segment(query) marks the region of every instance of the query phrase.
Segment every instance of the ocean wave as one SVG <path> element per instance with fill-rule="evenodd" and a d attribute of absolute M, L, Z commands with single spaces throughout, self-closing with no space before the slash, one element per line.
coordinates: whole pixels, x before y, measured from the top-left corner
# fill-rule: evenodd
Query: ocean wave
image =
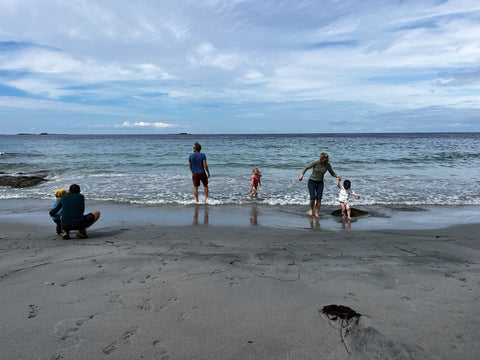
<path fill-rule="evenodd" d="M 436 197 L 420 199 L 413 197 L 399 197 L 386 198 L 370 197 L 362 199 L 356 199 L 351 202 L 351 206 L 355 207 L 368 206 L 428 206 L 432 205 L 449 206 L 480 205 L 480 200 L 478 197 L 472 198 L 467 198 L 460 196 L 454 196 L 449 198 L 440 196 Z M 131 204 L 151 206 L 174 205 L 187 205 L 195 204 L 193 194 L 185 193 L 175 197 L 147 196 L 137 197 L 120 194 L 100 194 L 87 188 L 82 192 L 88 201 L 125 204 Z M 213 206 L 218 205 L 248 205 L 255 204 L 270 207 L 308 206 L 309 201 L 307 196 L 285 197 L 267 197 L 251 198 L 246 195 L 234 197 L 217 196 L 213 195 L 209 197 L 208 203 Z M 0 189 L 0 199 L 5 200 L 26 199 L 49 200 L 54 201 L 53 192 L 55 187 L 46 192 L 23 190 L 5 192 Z M 336 196 L 330 196 L 321 201 L 323 206 L 339 206 Z M 198 197 L 203 201 L 203 195 L 201 192 Z"/>

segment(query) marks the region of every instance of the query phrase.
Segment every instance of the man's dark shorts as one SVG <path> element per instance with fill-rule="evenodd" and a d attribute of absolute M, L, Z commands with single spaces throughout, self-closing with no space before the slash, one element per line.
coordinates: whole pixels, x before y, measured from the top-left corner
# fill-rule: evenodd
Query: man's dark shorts
<path fill-rule="evenodd" d="M 192 176 L 193 183 L 195 187 L 199 187 L 200 186 L 200 182 L 202 182 L 202 183 L 205 188 L 208 184 L 208 178 L 206 173 L 193 173 Z"/>
<path fill-rule="evenodd" d="M 68 232 L 72 230 L 84 230 L 95 222 L 95 217 L 92 213 L 88 213 L 90 214 L 85 215 L 83 221 L 78 222 L 66 223 L 61 223 L 61 227 L 64 231 Z"/>

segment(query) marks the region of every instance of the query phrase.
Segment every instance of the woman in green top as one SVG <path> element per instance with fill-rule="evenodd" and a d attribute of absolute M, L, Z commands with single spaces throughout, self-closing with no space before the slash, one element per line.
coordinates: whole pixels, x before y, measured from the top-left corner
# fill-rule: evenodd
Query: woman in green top
<path fill-rule="evenodd" d="M 305 172 L 311 168 L 313 168 L 312 173 L 310 177 L 308 182 L 308 186 L 310 197 L 310 210 L 309 215 L 313 216 L 314 207 L 315 209 L 315 216 L 319 218 L 319 212 L 321 205 L 321 201 L 323 193 L 324 184 L 323 182 L 324 178 L 324 174 L 328 171 L 332 176 L 336 177 L 341 181 L 341 176 L 335 173 L 329 163 L 329 158 L 327 153 L 322 152 L 318 161 L 315 161 L 306 166 L 299 177 L 299 181 L 302 181 Z"/>

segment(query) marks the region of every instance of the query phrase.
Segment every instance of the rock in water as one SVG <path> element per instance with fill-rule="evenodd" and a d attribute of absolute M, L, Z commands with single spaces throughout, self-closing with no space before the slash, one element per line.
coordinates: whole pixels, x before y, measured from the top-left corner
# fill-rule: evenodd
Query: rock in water
<path fill-rule="evenodd" d="M 9 186 L 15 188 L 22 188 L 35 186 L 42 182 L 49 181 L 42 177 L 36 176 L 16 176 L 7 175 L 3 176 L 0 176 L 0 186 Z"/>
<path fill-rule="evenodd" d="M 357 217 L 362 216 L 370 214 L 369 213 L 365 211 L 353 208 L 351 208 L 351 217 Z M 342 216 L 341 209 L 337 209 L 332 212 L 331 215 L 336 216 Z"/>

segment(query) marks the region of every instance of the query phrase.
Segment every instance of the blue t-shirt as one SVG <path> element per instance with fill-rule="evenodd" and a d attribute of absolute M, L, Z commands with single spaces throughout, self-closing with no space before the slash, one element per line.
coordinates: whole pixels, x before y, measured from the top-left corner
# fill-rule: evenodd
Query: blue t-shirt
<path fill-rule="evenodd" d="M 191 163 L 192 167 L 192 173 L 204 173 L 205 171 L 203 164 L 204 159 L 206 162 L 206 155 L 202 153 L 192 153 L 189 158 L 189 162 Z"/>
<path fill-rule="evenodd" d="M 60 208 L 60 210 L 54 215 L 50 217 L 54 220 L 60 220 L 63 208 Z M 61 199 L 59 199 L 55 201 L 52 207 L 53 210 L 58 204 L 59 204 L 60 200 Z"/>

